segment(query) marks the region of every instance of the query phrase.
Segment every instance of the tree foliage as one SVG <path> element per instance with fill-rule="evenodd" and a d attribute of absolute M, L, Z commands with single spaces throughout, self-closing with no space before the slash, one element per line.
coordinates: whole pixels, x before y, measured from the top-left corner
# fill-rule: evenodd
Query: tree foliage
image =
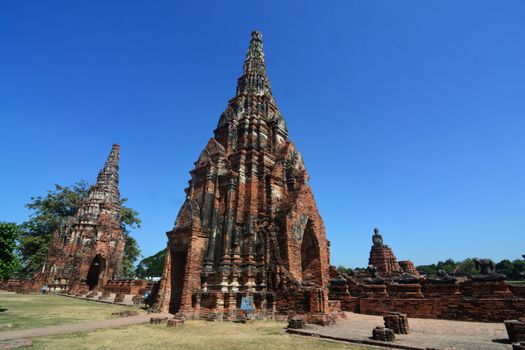
<path fill-rule="evenodd" d="M 11 276 L 19 267 L 19 261 L 17 256 L 15 250 L 20 233 L 20 229 L 17 224 L 13 223 L 5 222 L 0 222 L 0 280 L 3 280 Z"/>
<path fill-rule="evenodd" d="M 31 197 L 31 201 L 25 206 L 32 212 L 29 219 L 20 226 L 22 231 L 18 248 L 22 267 L 20 275 L 29 277 L 43 266 L 47 255 L 48 247 L 54 232 L 58 229 L 65 218 L 75 214 L 82 200 L 86 199 L 90 186 L 86 181 L 80 181 L 71 186 L 55 185 L 54 189 L 48 190 L 46 196 Z M 130 232 L 141 224 L 137 211 L 124 205 L 127 199 L 122 199 L 122 205 L 121 226 L 125 234 L 126 244 L 124 251 L 123 273 L 126 278 L 132 276 L 133 264 L 141 254 L 136 241 L 130 236 Z"/>
<path fill-rule="evenodd" d="M 350 268 L 345 267 L 341 265 L 340 264 L 337 268 L 337 271 L 350 275 L 354 274 L 353 273 L 353 270 Z"/>
<path fill-rule="evenodd" d="M 462 273 L 466 275 L 473 275 L 479 273 L 476 269 L 472 257 L 461 261 L 455 261 L 452 259 L 448 259 L 444 261 L 440 261 L 436 264 L 418 266 L 417 269 L 420 273 L 429 276 L 436 275 L 438 270 L 444 270 L 449 273 L 453 272 L 457 269 Z M 519 259 L 512 261 L 506 259 L 496 263 L 496 269 L 498 273 L 505 274 L 509 280 L 519 280 L 523 278 L 521 274 L 525 269 L 525 260 Z"/>
<path fill-rule="evenodd" d="M 123 272 L 122 270 L 123 277 L 128 278 L 134 277 L 134 264 L 141 254 L 141 252 L 137 242 L 134 238 L 130 236 L 130 232 L 134 229 L 140 227 L 141 221 L 139 217 L 139 213 L 135 210 L 124 205 L 128 199 L 124 197 L 121 201 L 122 208 L 121 217 L 121 227 L 124 233 L 126 241 L 124 249 L 123 264 Z"/>
<path fill-rule="evenodd" d="M 162 276 L 166 251 L 167 250 L 163 249 L 155 254 L 140 261 L 137 266 L 136 271 L 136 275 L 141 278 L 148 277 L 158 277 Z"/>
<path fill-rule="evenodd" d="M 22 266 L 21 274 L 29 277 L 43 266 L 47 255 L 48 247 L 52 237 L 53 232 L 57 230 L 65 217 L 73 215 L 76 211 L 81 201 L 87 196 L 89 186 L 85 181 L 81 181 L 71 186 L 67 186 L 55 185 L 54 189 L 48 190 L 45 197 L 38 196 L 31 198 L 31 202 L 25 205 L 32 212 L 28 221 L 24 222 L 21 226 L 22 234 L 20 239 L 19 250 Z"/>
<path fill-rule="evenodd" d="M 456 271 L 468 276 L 472 276 L 480 272 L 476 270 L 473 258 L 468 258 L 461 261 L 456 261 L 452 259 L 448 259 L 444 261 L 439 261 L 436 263 L 429 265 L 423 265 L 417 266 L 417 270 L 423 275 L 430 276 L 436 276 L 439 270 L 443 270 L 450 274 Z M 505 274 L 509 280 L 514 281 L 522 280 L 524 278 L 525 266 L 525 260 L 520 259 L 512 260 L 504 259 L 496 264 L 496 269 L 498 273 Z M 342 266 L 338 266 L 337 270 L 342 272 L 349 273 L 352 269 Z M 367 269 L 355 268 L 352 270 L 355 272 L 365 271 Z"/>

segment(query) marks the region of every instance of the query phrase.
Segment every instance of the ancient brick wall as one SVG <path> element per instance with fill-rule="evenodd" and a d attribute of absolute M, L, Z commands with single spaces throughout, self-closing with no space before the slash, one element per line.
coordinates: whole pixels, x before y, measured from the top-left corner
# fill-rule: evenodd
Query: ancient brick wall
<path fill-rule="evenodd" d="M 476 282 L 469 281 L 461 283 L 440 284 L 434 283 L 412 284 L 362 285 L 358 296 L 352 296 L 348 291 L 344 292 L 345 286 L 330 287 L 330 299 L 341 301 L 342 310 L 368 314 L 383 315 L 389 312 L 399 312 L 406 313 L 409 317 L 432 318 L 471 321 L 500 322 L 504 320 L 518 317 L 525 314 L 525 299 L 522 295 L 522 288 L 509 285 L 504 282 Z"/>
<path fill-rule="evenodd" d="M 142 294 L 147 291 L 151 291 L 154 282 L 142 280 L 122 279 L 124 280 L 111 280 L 106 283 L 102 288 L 103 291 L 114 293 L 120 293 L 129 294 L 133 295 Z"/>
<path fill-rule="evenodd" d="M 501 322 L 505 320 L 521 317 L 525 314 L 525 299 L 521 298 L 501 298 L 483 299 L 459 297 L 449 297 L 445 298 L 426 298 L 410 299 L 388 298 L 359 298 L 359 311 L 365 314 L 382 315 L 393 311 L 405 313 L 410 317 L 429 318 L 472 321 Z"/>

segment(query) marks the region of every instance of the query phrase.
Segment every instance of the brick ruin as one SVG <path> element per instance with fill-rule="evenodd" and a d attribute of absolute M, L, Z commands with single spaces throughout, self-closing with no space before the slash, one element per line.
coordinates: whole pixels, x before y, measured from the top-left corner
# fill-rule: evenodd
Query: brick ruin
<path fill-rule="evenodd" d="M 397 311 L 411 317 L 496 322 L 512 319 L 520 320 L 510 324 L 513 334 L 521 330 L 525 308 L 525 286 L 509 284 L 489 266 L 478 275 L 458 277 L 441 272 L 435 277 L 421 276 L 411 261 L 399 261 L 376 228 L 372 240 L 368 270 L 346 275 L 329 266 L 329 242 L 308 181 L 308 176 L 301 155 L 289 139 L 285 122 L 272 94 L 266 70 L 261 33 L 256 31 L 252 35 L 241 76 L 238 80 L 236 94 L 228 103 L 211 138 L 195 163 L 186 193 L 186 199 L 179 212 L 173 229 L 169 232 L 163 276 L 159 284 L 133 280 L 120 280 L 125 239 L 120 223 L 119 164 L 119 145 L 114 145 L 104 167 L 75 214 L 67 219 L 53 235 L 45 265 L 33 281 L 12 279 L 0 283 L 0 289 L 27 292 L 46 285 L 53 291 L 79 295 L 102 290 L 101 300 L 113 293 L 121 300 L 126 293 L 141 297 L 148 290 L 156 297 L 152 310 L 174 313 L 178 317 L 235 320 L 242 319 L 241 302 L 243 297 L 251 296 L 257 318 L 289 316 L 293 325 L 300 328 L 305 323 L 329 324 L 341 316 L 341 310 L 367 314 L 384 315 Z M 375 332 L 386 337 L 383 327 Z"/>
<path fill-rule="evenodd" d="M 402 272 L 401 268 L 391 248 L 383 243 L 383 237 L 379 234 L 379 230 L 375 227 L 374 232 L 372 239 L 373 244 L 370 251 L 369 261 L 369 265 L 372 265 L 376 267 L 378 272 L 385 276 L 391 276 L 398 273 Z"/>
<path fill-rule="evenodd" d="M 160 311 L 166 311 L 187 317 L 235 319 L 243 296 L 253 296 L 257 317 L 279 314 L 307 314 L 311 322 L 326 323 L 328 311 L 329 242 L 326 238 L 324 224 L 318 212 L 301 155 L 290 140 L 284 119 L 276 104 L 266 72 L 261 33 L 255 30 L 252 34 L 241 77 L 238 81 L 236 93 L 221 116 L 213 135 L 195 163 L 186 193 L 186 199 L 179 212 L 173 230 L 167 233 L 168 239 L 166 259 L 157 306 Z"/>
<path fill-rule="evenodd" d="M 397 277 L 403 274 L 409 274 L 417 277 L 421 276 L 416 269 L 412 261 L 408 260 L 398 262 L 396 257 L 392 249 L 388 245 L 384 244 L 382 235 L 380 235 L 379 230 L 375 227 L 372 239 L 373 244 L 370 251 L 369 262 L 369 266 L 373 266 L 382 277 L 392 278 Z"/>
<path fill-rule="evenodd" d="M 480 274 L 466 277 L 453 277 L 442 271 L 436 276 L 425 277 L 420 275 L 410 261 L 397 261 L 391 248 L 383 244 L 382 236 L 375 229 L 370 257 L 368 272 L 355 272 L 351 275 L 344 274 L 331 267 L 330 271 L 329 298 L 340 302 L 342 310 L 366 314 L 385 315 L 391 312 L 400 312 L 410 317 L 431 318 L 472 321 L 501 322 L 508 319 L 523 317 L 525 313 L 525 285 L 511 285 L 504 281 L 504 276 L 497 274 L 487 258 L 479 262 L 490 267 L 480 269 Z"/>
<path fill-rule="evenodd" d="M 37 289 L 46 284 L 52 292 L 85 292 L 97 289 L 106 284 L 108 280 L 120 277 L 125 241 L 124 234 L 120 224 L 121 210 L 119 187 L 119 146 L 114 144 L 103 168 L 99 173 L 95 185 L 90 188 L 87 197 L 80 203 L 78 211 L 72 216 L 67 218 L 53 235 L 46 261 L 40 272 L 35 275 L 35 285 Z"/>

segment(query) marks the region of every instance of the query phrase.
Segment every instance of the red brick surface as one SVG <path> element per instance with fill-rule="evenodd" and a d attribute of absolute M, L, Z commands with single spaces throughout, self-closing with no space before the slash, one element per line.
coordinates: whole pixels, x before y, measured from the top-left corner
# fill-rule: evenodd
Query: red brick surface
<path fill-rule="evenodd" d="M 272 95 L 266 71 L 260 33 L 254 31 L 244 66 L 244 72 L 238 81 L 237 94 L 229 103 L 214 133 L 192 170 L 186 200 L 179 212 L 174 229 L 167 233 L 168 239 L 167 256 L 156 307 L 161 311 L 183 314 L 187 317 L 202 317 L 208 319 L 236 319 L 243 295 L 253 297 L 257 317 L 271 317 L 277 314 L 310 314 L 313 322 L 324 323 L 330 320 L 324 316 L 328 313 L 328 293 L 329 243 L 326 238 L 324 224 L 318 212 L 301 155 L 289 139 L 285 123 Z"/>
<path fill-rule="evenodd" d="M 78 210 L 73 216 L 66 219 L 60 229 L 55 232 L 50 244 L 46 262 L 41 271 L 35 275 L 35 289 L 45 284 L 53 291 L 70 292 L 85 292 L 88 288 L 88 280 L 92 281 L 91 288 L 97 288 L 106 284 L 108 280 L 120 277 L 125 240 L 120 223 L 121 208 L 118 185 L 119 181 L 119 145 L 114 145 L 103 168 L 99 173 L 96 184 L 89 189 L 88 196 L 80 205 Z"/>

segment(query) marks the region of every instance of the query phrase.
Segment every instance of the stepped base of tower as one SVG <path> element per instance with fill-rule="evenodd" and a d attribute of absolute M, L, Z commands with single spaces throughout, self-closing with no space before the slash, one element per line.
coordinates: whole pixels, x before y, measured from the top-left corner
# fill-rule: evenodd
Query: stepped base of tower
<path fill-rule="evenodd" d="M 284 291 L 276 292 L 260 291 L 228 292 L 216 291 L 192 292 L 191 305 L 183 305 L 177 308 L 176 303 L 168 305 L 161 302 L 157 305 L 157 310 L 163 312 L 169 312 L 187 319 L 202 319 L 212 321 L 236 321 L 250 319 L 276 319 L 285 320 L 291 316 L 302 316 L 309 323 L 324 325 L 332 324 L 339 316 L 340 308 L 335 308 L 328 303 L 328 293 L 326 288 L 314 287 L 298 287 Z"/>

